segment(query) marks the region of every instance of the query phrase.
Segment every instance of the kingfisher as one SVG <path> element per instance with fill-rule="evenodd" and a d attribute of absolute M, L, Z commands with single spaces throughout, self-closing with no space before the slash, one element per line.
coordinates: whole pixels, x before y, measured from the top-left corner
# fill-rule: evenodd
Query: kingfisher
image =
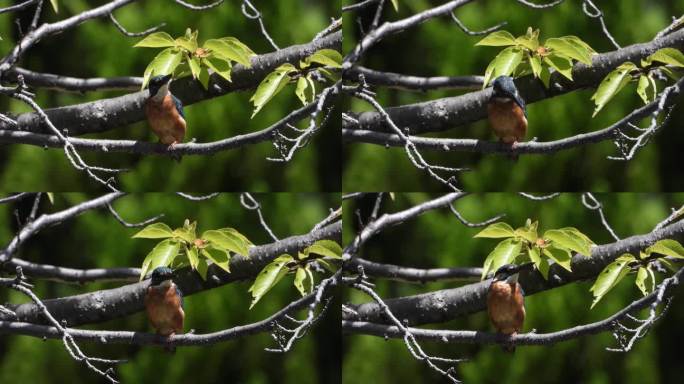
<path fill-rule="evenodd" d="M 488 115 L 491 126 L 496 136 L 504 143 L 510 145 L 512 149 L 518 141 L 520 141 L 525 137 L 528 125 L 526 108 L 525 103 L 511 77 L 509 76 L 499 76 L 493 82 L 493 91 L 488 103 Z"/>
<path fill-rule="evenodd" d="M 514 335 L 521 331 L 525 318 L 524 297 L 524 293 L 522 288 L 518 281 L 519 271 L 526 265 L 518 265 L 506 264 L 498 269 L 495 274 L 494 278 L 488 289 L 487 298 L 487 307 L 490 320 L 499 333 L 510 336 Z M 515 348 L 512 346 L 504 346 L 505 351 L 512 352 Z"/>
<path fill-rule="evenodd" d="M 145 102 L 144 109 L 149 125 L 152 130 L 159 138 L 161 143 L 171 147 L 178 143 L 182 143 L 186 132 L 186 125 L 182 102 L 169 91 L 172 75 L 155 76 L 149 80 L 149 97 Z"/>
<path fill-rule="evenodd" d="M 155 328 L 157 334 L 166 337 L 172 336 L 177 333 L 182 333 L 184 320 L 183 299 L 182 293 L 173 280 L 173 272 L 171 268 L 165 267 L 157 267 L 152 274 L 150 286 L 147 289 L 144 300 L 146 310 L 149 321 L 153 328 Z M 170 351 L 174 351 L 171 347 Z"/>

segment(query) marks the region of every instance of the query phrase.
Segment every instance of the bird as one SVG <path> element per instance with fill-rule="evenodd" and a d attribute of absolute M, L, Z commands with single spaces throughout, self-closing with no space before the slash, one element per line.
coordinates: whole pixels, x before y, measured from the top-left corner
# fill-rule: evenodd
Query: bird
<path fill-rule="evenodd" d="M 513 80 L 510 76 L 499 76 L 493 82 L 493 91 L 487 106 L 489 122 L 496 136 L 504 143 L 510 145 L 513 150 L 516 143 L 520 141 L 525 137 L 528 125 L 526 108 L 525 103 L 520 94 Z"/>
<path fill-rule="evenodd" d="M 171 268 L 165 267 L 156 267 L 152 273 L 150 285 L 147 289 L 144 300 L 147 315 L 150 323 L 158 335 L 169 337 L 182 332 L 185 315 L 183 308 L 183 299 L 182 292 L 173 281 L 173 272 Z M 166 348 L 171 352 L 174 348 Z"/>
<path fill-rule="evenodd" d="M 158 136 L 161 143 L 168 146 L 172 147 L 176 144 L 183 142 L 186 132 L 187 127 L 182 102 L 169 91 L 172 75 L 153 76 L 149 82 L 149 95 L 144 105 L 144 111 L 151 129 Z"/>
<path fill-rule="evenodd" d="M 513 336 L 522 330 L 525 317 L 524 294 L 523 290 L 518 280 L 519 271 L 525 266 L 521 265 L 506 264 L 497 270 L 493 280 L 489 286 L 487 296 L 487 307 L 490 320 L 496 329 L 498 333 L 510 336 Z M 514 352 L 514 347 L 509 345 L 503 347 L 506 352 Z"/>

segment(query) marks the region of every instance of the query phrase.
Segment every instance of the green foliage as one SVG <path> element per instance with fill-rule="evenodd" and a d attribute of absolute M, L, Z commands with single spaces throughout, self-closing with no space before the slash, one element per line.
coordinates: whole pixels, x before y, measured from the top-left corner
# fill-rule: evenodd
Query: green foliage
<path fill-rule="evenodd" d="M 335 270 L 325 257 L 331 260 L 341 260 L 342 250 L 341 246 L 333 240 L 320 240 L 315 242 L 301 251 L 296 259 L 292 256 L 288 254 L 281 255 L 275 259 L 261 270 L 248 291 L 252 293 L 253 298 L 250 305 L 250 309 L 272 288 L 288 274 L 295 274 L 293 284 L 302 296 L 310 293 L 315 285 L 314 277 L 309 264 L 315 261 L 333 273 Z"/>
<path fill-rule="evenodd" d="M 399 0 L 391 0 L 391 2 L 395 11 L 398 11 L 398 6 L 399 8 L 398 1 Z"/>
<path fill-rule="evenodd" d="M 591 56 L 597 54 L 587 43 L 575 36 L 565 36 L 557 38 L 549 38 L 541 46 L 539 42 L 539 29 L 534 30 L 529 26 L 526 35 L 515 37 L 507 31 L 497 31 L 490 34 L 474 45 L 481 46 L 507 46 L 490 63 L 485 71 L 484 88 L 494 79 L 500 76 L 514 75 L 515 77 L 531 74 L 536 78 L 540 78 L 548 89 L 550 72 L 548 68 L 552 68 L 570 80 L 572 80 L 571 72 L 573 60 L 578 61 L 590 66 L 592 64 Z"/>
<path fill-rule="evenodd" d="M 594 298 L 591 307 L 592 308 L 632 270 L 637 270 L 635 284 L 644 296 L 655 290 L 656 283 L 655 276 L 651 262 L 656 259 L 661 259 L 660 262 L 665 262 L 664 257 L 684 258 L 684 248 L 679 242 L 669 239 L 665 239 L 657 242 L 644 250 L 638 259 L 633 255 L 627 253 L 619 257 L 603 269 L 596 279 L 590 290 L 593 294 Z"/>
<path fill-rule="evenodd" d="M 576 252 L 587 256 L 591 256 L 591 247 L 595 244 L 587 236 L 575 228 L 570 227 L 548 230 L 539 238 L 538 233 L 538 222 L 528 219 L 525 226 L 515 229 L 506 223 L 500 222 L 491 224 L 474 236 L 476 238 L 504 238 L 485 259 L 481 278 L 485 279 L 490 272 L 494 272 L 500 267 L 506 264 L 532 262 L 546 280 L 548 278 L 548 269 L 551 261 L 570 271 L 571 252 Z"/>
<path fill-rule="evenodd" d="M 51 5 L 56 14 L 57 12 L 58 14 L 58 0 L 50 0 Z"/>
<path fill-rule="evenodd" d="M 233 62 L 239 63 L 247 67 L 251 66 L 250 58 L 256 55 L 249 47 L 233 37 L 225 37 L 218 39 L 210 39 L 204 42 L 203 46 L 199 47 L 197 39 L 198 31 L 192 31 L 188 28 L 184 36 L 174 39 L 165 32 L 156 32 L 149 35 L 137 43 L 133 47 L 165 48 L 148 65 L 145 71 L 142 88 L 144 89 L 152 76 L 174 74 L 175 78 L 191 75 L 194 79 L 198 79 L 205 89 L 208 89 L 209 70 L 229 81 Z"/>
<path fill-rule="evenodd" d="M 625 62 L 612 71 L 602 80 L 592 98 L 595 102 L 595 109 L 591 117 L 593 117 L 619 92 L 629 83 L 633 81 L 638 81 L 636 92 L 646 105 L 657 97 L 657 87 L 654 75 L 652 70 L 658 70 L 662 71 L 675 80 L 679 78 L 669 69 L 662 65 L 668 65 L 676 67 L 684 67 L 684 54 L 680 51 L 674 48 L 663 48 L 641 60 L 641 68 L 631 62 Z"/>
<path fill-rule="evenodd" d="M 304 105 L 314 101 L 316 94 L 314 72 L 319 72 L 332 80 L 336 80 L 332 73 L 325 68 L 341 68 L 342 56 L 339 52 L 331 49 L 321 49 L 299 62 L 299 68 L 290 63 L 285 63 L 281 65 L 265 77 L 259 85 L 250 100 L 254 105 L 253 117 L 275 96 L 288 84 L 296 83 L 295 94 Z"/>
<path fill-rule="evenodd" d="M 249 248 L 254 245 L 243 235 L 233 228 L 226 228 L 204 231 L 201 236 L 197 238 L 196 231 L 197 223 L 186 220 L 184 225 L 173 230 L 167 225 L 163 223 L 155 223 L 147 226 L 132 236 L 132 238 L 163 239 L 148 254 L 142 263 L 141 280 L 151 271 L 160 266 L 166 266 L 180 268 L 188 265 L 199 274 L 205 281 L 209 261 L 228 272 L 231 253 L 249 257 Z"/>

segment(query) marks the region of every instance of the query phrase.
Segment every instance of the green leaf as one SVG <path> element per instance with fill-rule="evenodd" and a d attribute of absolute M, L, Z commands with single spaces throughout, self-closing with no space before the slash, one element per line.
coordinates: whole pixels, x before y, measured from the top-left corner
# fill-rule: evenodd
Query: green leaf
<path fill-rule="evenodd" d="M 158 243 L 146 257 L 142 264 L 140 280 L 141 280 L 146 276 L 149 271 L 152 271 L 156 268 L 162 266 L 169 266 L 173 262 L 179 251 L 180 245 L 178 242 L 171 239 L 167 239 Z"/>
<path fill-rule="evenodd" d="M 650 85 L 649 76 L 645 75 L 642 74 L 639 79 L 637 87 L 637 93 L 641 98 L 645 104 L 648 104 L 649 100 L 648 93 L 647 95 L 647 90 Z"/>
<path fill-rule="evenodd" d="M 592 308 L 600 301 L 603 296 L 619 283 L 619 282 L 629 271 L 629 262 L 635 260 L 634 256 L 628 254 L 624 254 L 618 258 L 613 262 L 605 267 L 596 279 L 590 290 L 593 294 L 594 298 L 591 307 Z"/>
<path fill-rule="evenodd" d="M 54 205 L 54 193 L 52 192 L 47 192 L 46 194 L 48 199 L 50 203 L 50 204 Z"/>
<path fill-rule="evenodd" d="M 515 231 L 515 235 L 521 237 L 530 243 L 533 244 L 536 242 L 537 238 L 536 228 L 522 227 L 521 228 L 517 228 Z"/>
<path fill-rule="evenodd" d="M 50 2 L 55 13 L 58 13 L 58 0 L 50 0 Z"/>
<path fill-rule="evenodd" d="M 572 81 L 572 62 L 570 58 L 555 53 L 544 57 L 544 62 L 549 66 L 554 69 L 562 75 Z"/>
<path fill-rule="evenodd" d="M 150 47 L 154 48 L 163 47 L 173 47 L 177 44 L 172 37 L 168 33 L 164 32 L 156 32 L 147 36 L 141 41 L 134 45 L 134 47 Z"/>
<path fill-rule="evenodd" d="M 487 86 L 490 80 L 495 79 L 500 76 L 507 76 L 512 74 L 518 66 L 522 60 L 523 52 L 520 48 L 514 47 L 509 47 L 500 52 L 489 65 L 485 73 L 485 81 L 483 85 L 483 88 Z"/>
<path fill-rule="evenodd" d="M 184 228 L 178 228 L 173 231 L 174 238 L 175 237 L 176 237 L 188 243 L 189 244 L 193 244 L 196 238 L 196 236 L 194 232 L 194 229 Z"/>
<path fill-rule="evenodd" d="M 592 65 L 591 57 L 591 53 L 585 48 L 572 42 L 572 41 L 565 38 L 548 38 L 544 45 L 554 53 L 574 59 L 587 65 Z"/>
<path fill-rule="evenodd" d="M 174 48 L 167 48 L 159 53 L 149 64 L 145 70 L 143 82 L 143 88 L 146 87 L 149 80 L 153 75 L 165 75 L 173 73 L 182 60 L 182 52 Z"/>
<path fill-rule="evenodd" d="M 530 259 L 546 280 L 548 280 L 548 264 L 545 259 L 540 258 L 540 249 L 537 247 L 530 247 L 528 250 L 528 255 Z"/>
<path fill-rule="evenodd" d="M 395 11 L 398 11 L 398 0 L 391 0 L 391 2 Z"/>
<path fill-rule="evenodd" d="M 188 37 L 180 37 L 176 39 L 175 40 L 176 46 L 180 48 L 185 49 L 189 54 L 193 54 L 197 49 L 197 42 L 187 38 Z"/>
<path fill-rule="evenodd" d="M 198 250 L 195 246 L 191 246 L 186 249 L 186 254 L 191 267 L 194 270 L 196 270 L 199 262 Z"/>
<path fill-rule="evenodd" d="M 244 244 L 244 242 L 226 232 L 218 230 L 207 230 L 202 235 L 202 239 L 208 241 L 213 246 L 220 249 L 236 253 L 244 256 L 249 254 L 248 246 Z"/>
<path fill-rule="evenodd" d="M 308 85 L 309 84 L 304 77 L 300 77 L 297 81 L 297 83 L 295 93 L 298 98 L 299 98 L 303 105 L 307 105 L 307 100 L 305 92 Z"/>
<path fill-rule="evenodd" d="M 199 274 L 204 281 L 206 281 L 206 279 L 208 268 L 207 260 L 204 256 L 203 258 L 200 258 L 196 269 Z"/>
<path fill-rule="evenodd" d="M 515 39 L 515 42 L 519 45 L 530 50 L 531 52 L 535 52 L 539 46 L 539 44 L 538 40 L 531 36 L 524 35 L 526 36 L 520 36 Z"/>
<path fill-rule="evenodd" d="M 304 60 L 305 64 L 316 63 L 320 64 L 324 66 L 332 67 L 337 68 L 341 68 L 343 58 L 341 54 L 337 51 L 332 49 L 321 49 L 309 56 Z"/>
<path fill-rule="evenodd" d="M 152 238 L 150 239 L 159 238 L 168 238 L 174 236 L 173 232 L 169 226 L 163 223 L 154 223 L 147 226 L 140 231 L 133 235 L 132 238 Z"/>
<path fill-rule="evenodd" d="M 306 255 L 313 253 L 327 257 L 341 259 L 342 255 L 342 249 L 340 245 L 336 242 L 331 240 L 318 240 L 308 247 L 303 250 L 303 253 Z"/>
<path fill-rule="evenodd" d="M 495 248 L 487 257 L 484 264 L 481 278 L 484 280 L 490 272 L 494 272 L 503 265 L 511 263 L 520 253 L 522 244 L 514 239 L 507 239 L 500 242 Z"/>
<path fill-rule="evenodd" d="M 310 90 L 311 97 L 310 99 L 312 103 L 313 102 L 315 98 L 316 94 L 315 83 L 312 78 L 311 75 L 312 74 L 310 74 L 306 76 L 306 81 L 307 81 L 309 85 L 308 87 L 311 91 Z"/>
<path fill-rule="evenodd" d="M 208 86 L 210 78 L 209 74 L 206 67 L 201 67 L 201 70 L 199 76 L 199 80 L 205 90 L 208 90 Z M 207 63 L 207 61 L 203 60 L 202 61 L 203 63 Z"/>
<path fill-rule="evenodd" d="M 256 56 L 252 50 L 234 37 L 226 37 L 219 39 L 209 39 L 204 43 L 203 48 L 211 50 L 214 55 L 221 58 L 234 61 L 243 65 L 249 69 L 251 66 L 251 57 Z"/>
<path fill-rule="evenodd" d="M 277 94 L 289 83 L 290 79 L 288 74 L 297 71 L 293 65 L 288 63 L 285 63 L 265 77 L 261 82 L 253 95 L 250 99 L 253 103 L 255 108 L 251 117 L 253 118 L 261 109 L 261 108 Z"/>
<path fill-rule="evenodd" d="M 569 36 L 563 36 L 562 39 L 574 45 L 580 49 L 585 51 L 589 53 L 590 55 L 594 55 L 597 54 L 595 50 L 585 42 L 583 40 L 576 36 L 572 35 L 567 35 Z"/>
<path fill-rule="evenodd" d="M 592 116 L 593 117 L 627 84 L 631 81 L 630 71 L 636 69 L 636 65 L 630 62 L 625 62 L 611 72 L 604 78 L 591 98 L 595 103 L 596 107 Z"/>
<path fill-rule="evenodd" d="M 307 277 L 307 274 L 304 268 L 300 267 L 299 267 L 296 272 L 294 281 L 294 285 L 303 297 L 307 294 L 306 290 L 304 286 L 304 282 Z"/>
<path fill-rule="evenodd" d="M 536 78 L 539 78 L 542 71 L 541 59 L 539 55 L 528 56 L 528 60 L 533 73 Z"/>
<path fill-rule="evenodd" d="M 640 267 L 637 274 L 635 282 L 636 286 L 637 286 L 644 296 L 648 294 L 648 291 L 646 287 L 646 280 L 648 279 L 649 275 L 649 274 L 646 268 L 642 267 Z"/>
<path fill-rule="evenodd" d="M 288 273 L 287 264 L 294 260 L 292 256 L 287 254 L 283 254 L 263 268 L 248 291 L 252 293 L 253 299 L 250 306 L 250 309 L 274 286 Z"/>
<path fill-rule="evenodd" d="M 678 258 L 684 258 L 684 247 L 678 242 L 674 240 L 668 239 L 664 239 L 666 240 L 661 240 L 652 245 L 645 250 L 646 254 L 656 253 L 661 254 L 667 256 Z"/>
<path fill-rule="evenodd" d="M 552 260 L 565 269 L 571 272 L 571 256 L 570 252 L 566 249 L 560 248 L 553 246 L 548 246 L 542 249 L 542 254 Z"/>
<path fill-rule="evenodd" d="M 539 77 L 542 82 L 547 89 L 548 89 L 550 82 L 550 72 L 547 66 L 542 66 L 542 69 Z"/>
<path fill-rule="evenodd" d="M 230 227 L 218 229 L 228 236 L 235 239 L 239 243 L 244 247 L 245 252 L 248 252 L 248 248 L 254 244 L 244 235 L 235 229 Z M 244 257 L 249 255 L 243 254 Z"/>
<path fill-rule="evenodd" d="M 230 61 L 221 58 L 215 57 L 210 57 L 205 59 L 206 65 L 210 68 L 216 73 L 228 81 L 231 81 L 231 72 L 232 66 Z"/>
<path fill-rule="evenodd" d="M 543 238 L 552 241 L 554 246 L 567 249 L 581 254 L 587 256 L 591 256 L 591 247 L 594 243 L 585 235 L 575 228 L 571 227 L 564 228 L 553 230 L 549 230 L 545 232 Z"/>
<path fill-rule="evenodd" d="M 642 61 L 642 66 L 647 66 L 651 65 L 654 61 L 662 63 L 679 67 L 684 67 L 684 54 L 677 49 L 673 48 L 662 48 L 652 54 Z"/>
<path fill-rule="evenodd" d="M 195 79 L 199 78 L 199 75 L 201 70 L 200 59 L 196 57 L 190 57 L 188 61 L 189 67 L 190 67 L 193 78 Z"/>
<path fill-rule="evenodd" d="M 516 44 L 516 40 L 513 35 L 506 31 L 497 31 L 490 34 L 475 44 L 477 46 L 508 46 Z"/>
<path fill-rule="evenodd" d="M 488 226 L 484 229 L 475 235 L 474 238 L 505 238 L 517 236 L 512 227 L 508 224 L 504 222 L 497 222 Z"/>
<path fill-rule="evenodd" d="M 230 273 L 230 265 L 229 267 L 230 260 L 230 256 L 229 252 L 223 249 L 212 246 L 201 249 L 201 254 L 206 258 L 210 260 L 215 264 L 226 272 Z"/>

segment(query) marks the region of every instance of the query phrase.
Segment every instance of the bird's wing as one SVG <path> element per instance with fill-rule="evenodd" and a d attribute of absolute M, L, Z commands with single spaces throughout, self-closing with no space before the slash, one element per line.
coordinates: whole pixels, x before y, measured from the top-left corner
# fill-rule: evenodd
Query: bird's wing
<path fill-rule="evenodd" d="M 181 116 L 184 117 L 185 117 L 183 109 L 183 105 L 181 101 L 176 97 L 173 95 L 171 95 L 172 98 L 174 102 L 176 109 Z"/>
<path fill-rule="evenodd" d="M 524 113 L 525 117 L 527 117 L 527 114 L 525 102 L 520 95 L 519 92 L 516 91 L 513 95 L 513 100 L 520 106 Z"/>
<path fill-rule="evenodd" d="M 176 284 L 175 289 L 180 299 L 181 308 L 184 308 L 184 299 L 183 294 L 179 287 Z"/>

